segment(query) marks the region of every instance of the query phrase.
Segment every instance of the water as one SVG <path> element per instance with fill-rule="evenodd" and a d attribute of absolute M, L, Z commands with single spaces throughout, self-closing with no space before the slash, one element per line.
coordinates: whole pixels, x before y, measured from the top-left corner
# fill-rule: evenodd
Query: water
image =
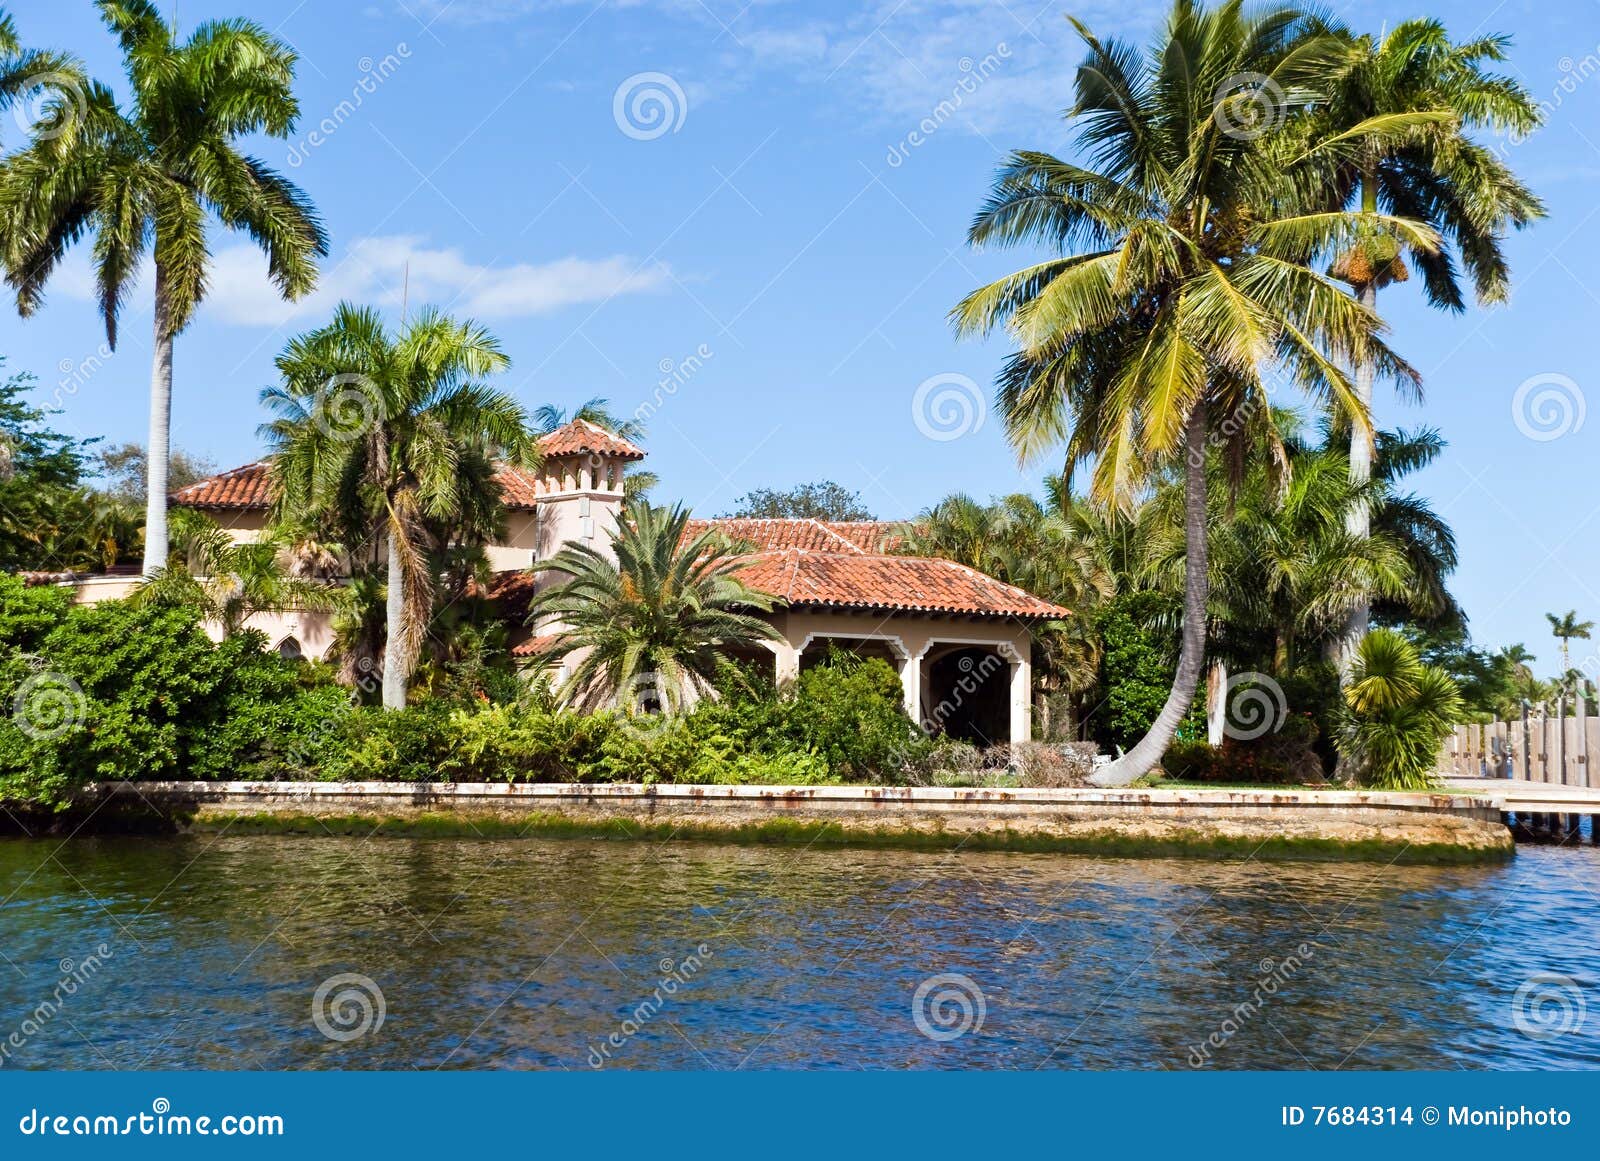
<path fill-rule="evenodd" d="M 1509 866 L 1441 869 L 1354 864 L 1117 860 L 1044 855 L 944 854 L 578 841 L 208 837 L 0 840 L 0 1047 L 5 1067 L 98 1068 L 949 1068 L 1591 1068 L 1600 1066 L 1600 852 L 1522 848 Z M 317 1022 L 312 1005 L 320 984 L 350 974 L 366 978 L 331 985 Z M 913 1008 L 919 984 L 941 975 L 921 1003 L 923 1033 Z"/>

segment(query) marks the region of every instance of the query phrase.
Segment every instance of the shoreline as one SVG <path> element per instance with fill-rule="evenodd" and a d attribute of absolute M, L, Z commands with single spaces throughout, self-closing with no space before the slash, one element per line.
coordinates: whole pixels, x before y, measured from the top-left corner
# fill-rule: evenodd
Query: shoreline
<path fill-rule="evenodd" d="M 480 838 L 581 838 L 1096 854 L 1111 856 L 1310 859 L 1446 864 L 1497 862 L 1513 856 L 1513 838 L 1494 799 L 1472 794 L 1346 790 L 1132 789 L 1015 789 L 927 787 L 572 784 L 229 782 L 121 782 L 92 787 L 84 806 L 61 819 L 81 816 L 95 833 L 123 831 L 170 833 L 372 834 Z"/>

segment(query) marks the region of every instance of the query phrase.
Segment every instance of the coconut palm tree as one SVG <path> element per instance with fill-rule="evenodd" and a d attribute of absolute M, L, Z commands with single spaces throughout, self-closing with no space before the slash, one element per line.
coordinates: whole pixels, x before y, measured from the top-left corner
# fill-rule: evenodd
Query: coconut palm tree
<path fill-rule="evenodd" d="M 238 542 L 211 519 L 191 510 L 180 510 L 172 521 L 173 549 L 168 563 L 137 585 L 129 599 L 138 604 L 191 606 L 200 609 L 206 619 L 217 622 L 224 638 L 235 635 L 254 612 L 291 609 L 327 612 L 339 606 L 338 592 L 332 586 L 295 577 L 289 559 L 289 542 L 271 532 L 255 540 Z"/>
<path fill-rule="evenodd" d="M 435 594 L 449 550 L 485 538 L 500 501 L 492 463 L 536 466 L 538 451 L 523 408 L 510 396 L 480 382 L 509 365 L 496 339 L 482 328 L 427 308 L 392 335 L 374 310 L 341 303 L 328 325 L 293 338 L 276 360 L 283 385 L 263 391 L 263 403 L 279 417 L 261 429 L 271 446 L 277 516 L 317 525 L 328 539 L 382 553 L 386 579 L 386 638 L 382 702 L 387 709 L 403 708 L 410 675 L 433 612 Z"/>
<path fill-rule="evenodd" d="M 1330 273 L 1348 284 L 1361 303 L 1376 312 L 1379 289 L 1408 279 L 1407 263 L 1421 276 L 1425 297 L 1433 306 L 1453 311 L 1465 309 L 1458 271 L 1470 274 L 1479 303 L 1503 302 L 1510 286 L 1502 242 L 1507 229 L 1524 227 L 1545 214 L 1541 202 L 1500 157 L 1470 136 L 1482 129 L 1526 134 L 1541 122 L 1540 110 L 1525 86 L 1489 68 L 1504 59 L 1509 39 L 1490 35 L 1455 44 L 1437 19 L 1413 19 L 1380 36 L 1356 36 L 1337 24 L 1318 27 L 1317 35 L 1334 35 L 1346 48 L 1345 58 L 1328 86 L 1328 96 L 1300 126 L 1311 146 L 1302 159 L 1301 181 L 1330 207 L 1355 209 L 1375 222 L 1384 213 L 1428 223 L 1446 245 L 1416 247 L 1382 228 L 1364 232 L 1336 252 Z M 1372 447 L 1365 440 L 1352 440 L 1349 471 L 1359 483 L 1372 471 Z M 1371 407 L 1374 366 L 1358 362 L 1354 369 L 1355 391 L 1363 404 Z M 1362 602 L 1353 609 L 1346 630 L 1346 654 L 1365 631 L 1370 609 Z M 1369 529 L 1368 510 L 1358 505 L 1348 515 L 1352 534 L 1365 535 Z M 1393 131 L 1363 134 L 1351 131 L 1378 122 Z"/>
<path fill-rule="evenodd" d="M 638 500 L 626 502 L 612 549 L 615 559 L 586 545 L 570 543 L 540 568 L 544 572 L 566 574 L 569 579 L 537 594 L 530 606 L 529 624 L 556 621 L 555 640 L 544 655 L 550 662 L 583 651 L 562 692 L 577 707 L 590 711 L 608 705 L 630 712 L 672 712 L 743 677 L 729 652 L 782 638 L 758 613 L 773 609 L 778 599 L 738 580 L 738 549 L 715 530 L 685 538 L 689 514 L 682 506 L 660 507 Z"/>
<path fill-rule="evenodd" d="M 968 232 L 972 245 L 1042 245 L 1057 253 L 970 293 L 951 314 L 958 334 L 982 335 L 1003 324 L 1018 347 L 1000 374 L 997 403 L 1010 441 L 1024 459 L 1065 441 L 1068 471 L 1093 460 L 1092 495 L 1100 503 L 1130 505 L 1154 465 L 1185 465 L 1185 591 L 1182 645 L 1171 692 L 1147 736 L 1099 778 L 1123 785 L 1154 767 L 1191 705 L 1204 660 L 1207 595 L 1206 452 L 1214 437 L 1227 455 L 1242 456 L 1257 433 L 1273 445 L 1262 368 L 1275 362 L 1323 403 L 1348 413 L 1361 438 L 1370 438 L 1369 419 L 1342 367 L 1370 364 L 1392 375 L 1415 376 L 1379 339 L 1376 315 L 1309 265 L 1315 254 L 1347 246 L 1363 221 L 1344 209 L 1290 213 L 1272 123 L 1302 111 L 1316 97 L 1313 82 L 1337 60 L 1338 45 L 1329 38 L 1304 35 L 1308 21 L 1297 9 L 1274 9 L 1246 17 L 1238 0 L 1210 9 L 1179 0 L 1149 52 L 1078 29 L 1090 48 L 1068 118 L 1078 126 L 1086 167 L 1039 152 L 1015 153 L 1000 171 L 992 194 Z M 1431 228 L 1384 215 L 1381 227 L 1421 249 L 1437 244 Z"/>
<path fill-rule="evenodd" d="M 1561 616 L 1551 613 L 1544 614 L 1551 627 L 1552 635 L 1560 641 L 1561 655 L 1561 668 L 1564 675 L 1571 670 L 1570 659 L 1570 640 L 1575 639 L 1590 639 L 1595 623 L 1591 621 L 1577 621 L 1575 610 L 1571 610 Z"/>
<path fill-rule="evenodd" d="M 1442 669 L 1422 663 L 1414 646 L 1393 630 L 1378 629 L 1369 633 L 1358 647 L 1345 689 L 1345 712 L 1339 727 L 1341 752 L 1355 776 L 1365 784 L 1390 789 L 1414 790 L 1430 788 L 1442 743 L 1465 711 L 1456 682 Z"/>
<path fill-rule="evenodd" d="M 74 98 L 82 107 L 63 111 L 0 168 L 0 253 L 21 314 L 27 318 L 41 306 L 47 283 L 74 242 L 92 235 L 98 302 L 110 347 L 117 346 L 119 315 L 134 288 L 147 251 L 154 265 L 154 316 L 144 568 L 148 576 L 168 561 L 167 496 L 174 338 L 190 323 L 207 290 L 209 218 L 246 234 L 266 252 L 268 274 L 281 293 L 293 299 L 311 290 L 328 242 L 311 204 L 298 188 L 260 161 L 239 151 L 238 140 L 256 134 L 282 138 L 291 134 L 299 109 L 291 89 L 297 56 L 287 44 L 251 20 L 204 21 L 181 43 L 152 0 L 97 0 L 103 20 L 119 40 L 131 90 L 131 106 L 124 111 L 106 86 L 90 82 Z"/>

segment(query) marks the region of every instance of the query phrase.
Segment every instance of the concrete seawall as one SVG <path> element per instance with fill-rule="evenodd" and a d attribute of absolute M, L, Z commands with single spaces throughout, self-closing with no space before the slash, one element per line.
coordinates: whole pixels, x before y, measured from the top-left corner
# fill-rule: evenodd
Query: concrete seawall
<path fill-rule="evenodd" d="M 553 835 L 994 849 L 1084 851 L 1089 853 L 1398 859 L 1409 862 L 1475 862 L 1510 857 L 1513 843 L 1495 801 L 1478 795 L 1347 791 L 1199 789 L 997 789 L 828 786 L 793 787 L 602 784 L 479 784 L 142 782 L 107 784 L 97 789 L 110 812 L 152 813 L 180 829 L 322 833 L 407 833 L 495 837 Z"/>

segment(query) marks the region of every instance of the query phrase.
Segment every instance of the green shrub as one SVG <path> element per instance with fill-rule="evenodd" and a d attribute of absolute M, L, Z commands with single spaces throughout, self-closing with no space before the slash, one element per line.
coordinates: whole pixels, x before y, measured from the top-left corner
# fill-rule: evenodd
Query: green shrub
<path fill-rule="evenodd" d="M 1340 749 L 1356 779 L 1371 787 L 1406 790 L 1427 789 L 1436 784 L 1433 774 L 1443 742 L 1465 711 L 1456 683 L 1444 670 L 1423 663 L 1415 646 L 1393 630 L 1378 629 L 1368 633 L 1361 643 L 1347 683 L 1338 736 Z"/>
<path fill-rule="evenodd" d="M 928 749 L 928 740 L 903 710 L 903 690 L 897 673 L 880 659 L 859 659 L 840 653 L 826 663 L 801 674 L 785 702 L 780 730 L 795 749 L 821 757 L 831 774 L 844 780 L 897 779 Z"/>

